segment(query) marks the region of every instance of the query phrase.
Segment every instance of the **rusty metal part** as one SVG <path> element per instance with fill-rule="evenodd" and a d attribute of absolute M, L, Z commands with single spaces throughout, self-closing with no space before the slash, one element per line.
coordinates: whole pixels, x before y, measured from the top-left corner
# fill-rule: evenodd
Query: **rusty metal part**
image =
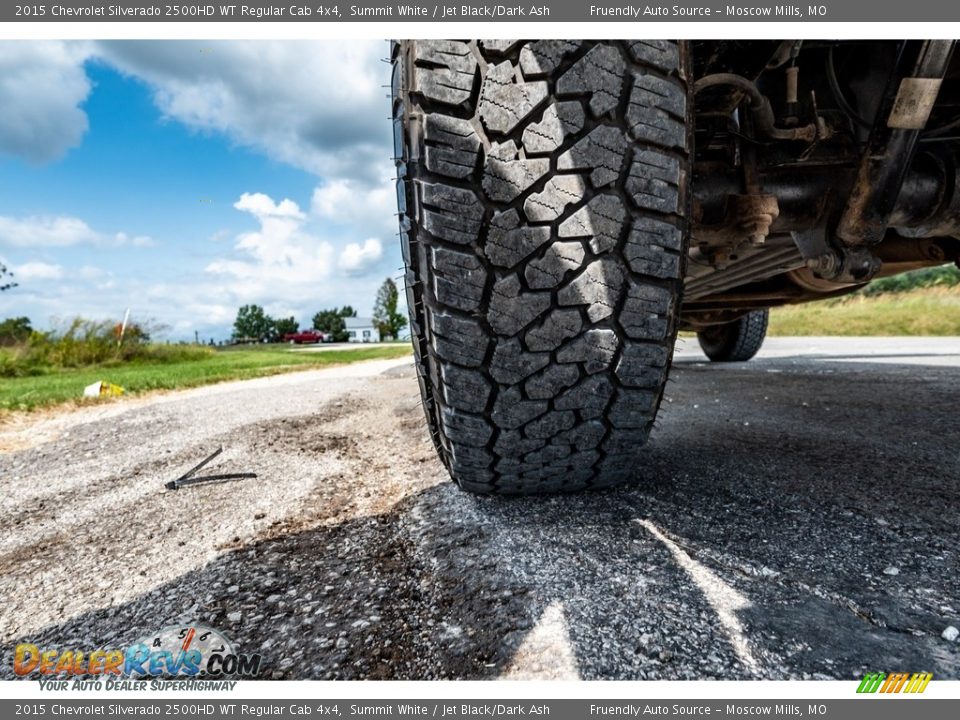
<path fill-rule="evenodd" d="M 729 73 L 756 80 L 762 76 L 771 60 L 787 45 L 783 40 L 756 40 L 744 41 L 731 40 L 727 41 L 692 42 L 698 77 L 719 73 Z M 697 111 L 701 116 L 704 112 L 730 116 L 742 101 L 742 92 L 729 86 L 717 86 L 697 97 Z M 789 58 L 789 50 L 782 55 L 786 62 Z"/>
<path fill-rule="evenodd" d="M 875 277 L 886 277 L 917 269 L 960 261 L 960 241 L 952 238 L 924 238 L 902 237 L 891 231 L 881 243 L 873 249 L 882 262 L 882 266 Z"/>
<path fill-rule="evenodd" d="M 960 197 L 956 192 L 956 159 L 950 154 L 930 152 L 916 154 L 911 170 L 907 174 L 901 186 L 897 201 L 888 219 L 889 227 L 917 236 L 950 235 L 960 232 Z M 951 210 L 951 203 L 956 201 L 956 208 Z"/>
<path fill-rule="evenodd" d="M 799 67 L 795 66 L 785 69 L 786 79 L 786 103 L 795 105 L 798 101 L 798 85 Z"/>
<path fill-rule="evenodd" d="M 897 199 L 888 221 L 891 228 L 908 237 L 960 237 L 960 183 L 956 182 L 960 161 L 948 154 L 931 153 L 918 154 L 900 189 Z M 822 226 L 826 221 L 827 200 L 836 196 L 836 189 L 854 181 L 854 169 L 848 166 L 812 164 L 762 168 L 757 174 L 757 181 L 765 193 L 777 198 L 779 213 L 769 229 L 771 234 L 803 231 Z M 722 225 L 727 214 L 727 197 L 743 192 L 742 173 L 703 162 L 695 168 L 693 187 L 694 193 L 694 221 L 703 226 Z"/>
<path fill-rule="evenodd" d="M 874 253 L 881 264 L 871 279 L 891 276 L 917 269 L 944 264 L 960 256 L 955 249 L 945 249 L 939 240 L 927 239 L 910 239 L 891 237 L 875 248 Z M 790 271 L 785 275 L 791 282 L 812 293 L 831 293 L 847 287 L 863 285 L 863 281 L 854 282 L 849 279 L 828 279 L 836 272 L 841 262 L 839 255 L 833 255 L 826 259 L 818 258 L 811 264 L 821 270 L 824 276 L 818 275 L 810 265 Z M 826 263 L 825 269 L 820 263 Z"/>
<path fill-rule="evenodd" d="M 852 257 L 844 267 L 843 255 L 829 249 L 817 233 L 793 234 L 799 255 L 781 249 L 779 255 L 771 255 L 768 249 L 758 249 L 738 262 L 732 262 L 727 268 L 713 272 L 706 271 L 688 278 L 686 296 L 691 303 L 714 302 L 720 297 L 731 297 L 731 291 L 747 292 L 742 289 L 779 275 L 791 285 L 787 288 L 760 296 L 746 292 L 760 303 L 786 299 L 798 303 L 797 291 L 801 292 L 800 298 L 830 297 L 860 287 L 870 278 L 884 277 L 915 269 L 943 264 L 960 258 L 960 242 L 951 239 L 903 238 L 891 232 L 885 241 L 861 258 L 859 270 Z M 692 261 L 688 268 L 696 274 L 697 266 Z M 854 270 L 866 274 L 862 277 L 854 277 Z M 809 258 L 806 265 L 803 258 Z"/>
<path fill-rule="evenodd" d="M 701 225 L 696 227 L 693 234 L 695 243 L 718 248 L 726 248 L 728 253 L 735 251 L 740 244 L 747 241 L 754 245 L 760 245 L 764 243 L 770 231 L 770 227 L 779 215 L 779 206 L 775 195 L 763 194 L 759 195 L 731 194 L 726 199 L 726 215 L 722 221 L 715 225 Z"/>
<path fill-rule="evenodd" d="M 832 184 L 850 177 L 850 168 L 817 165 L 806 167 L 763 168 L 759 173 L 759 182 L 765 194 L 777 197 L 778 213 L 770 228 L 771 233 L 803 230 L 822 224 L 826 203 Z M 699 164 L 695 169 L 693 185 L 694 197 L 694 221 L 700 226 L 721 226 L 725 224 L 728 196 L 744 192 L 742 173 L 710 164 Z M 699 228 L 695 225 L 694 232 L 695 237 Z"/>
<path fill-rule="evenodd" d="M 813 269 L 809 267 L 802 267 L 790 271 L 786 273 L 786 277 L 790 282 L 807 291 L 818 295 L 833 292 L 851 286 L 851 283 L 843 283 L 823 278 L 814 273 Z"/>
<path fill-rule="evenodd" d="M 854 284 L 867 282 L 875 276 L 882 266 L 882 261 L 867 248 L 847 248 L 840 252 L 830 251 L 818 257 L 806 260 L 806 265 L 816 275 L 826 280 L 830 280 L 840 284 Z"/>
<path fill-rule="evenodd" d="M 790 234 L 793 240 L 805 261 L 809 261 L 821 257 L 833 252 L 827 238 L 826 230 L 824 224 L 804 231 L 796 231 Z"/>
<path fill-rule="evenodd" d="M 769 245 L 761 248 L 750 247 L 744 254 L 731 258 L 729 264 L 723 269 L 704 268 L 698 261 L 698 257 L 702 257 L 699 250 L 692 251 L 684 290 L 685 298 L 691 300 L 705 297 L 786 272 L 791 269 L 803 266 L 805 261 L 796 247 L 790 239 L 781 237 Z"/>
<path fill-rule="evenodd" d="M 898 202 L 890 219 L 890 224 L 901 236 L 913 238 L 927 238 L 948 237 L 960 239 L 960 186 L 957 182 L 959 160 L 955 156 L 921 155 L 915 165 L 924 165 L 926 173 L 936 178 L 937 194 L 924 202 L 919 196 L 914 202 Z M 900 195 L 907 198 L 920 194 L 913 192 L 914 173 L 907 177 Z"/>
<path fill-rule="evenodd" d="M 694 183 L 698 193 L 693 234 L 696 246 L 691 252 L 686 290 L 690 299 L 707 299 L 794 269 L 789 280 L 809 298 L 828 295 L 840 289 L 864 283 L 868 279 L 954 260 L 960 251 L 960 232 L 960 188 L 956 182 L 955 159 L 924 154 L 918 158 L 903 187 L 891 221 L 898 226 L 868 252 L 851 254 L 831 244 L 827 235 L 831 174 L 841 174 L 843 169 L 823 167 L 809 169 L 779 168 L 762 172 L 756 181 L 778 199 L 778 216 L 769 224 L 768 237 L 776 237 L 769 250 L 744 243 L 741 225 L 731 221 L 746 211 L 731 209 L 730 194 L 717 201 L 719 191 L 736 188 L 737 178 L 733 173 L 703 168 Z M 796 253 L 783 250 L 784 229 L 797 228 L 790 233 Z M 708 196 L 703 190 L 704 184 L 712 190 Z"/>
<path fill-rule="evenodd" d="M 799 267 L 765 279 L 749 281 L 724 290 L 693 296 L 685 295 L 681 316 L 681 329 L 695 329 L 719 322 L 730 321 L 751 310 L 805 302 L 816 299 L 837 298 L 854 292 L 866 284 L 862 281 L 829 280 L 817 277 L 809 267 Z M 914 267 L 927 267 L 941 264 L 954 258 L 960 259 L 960 244 L 943 246 L 942 241 L 902 239 L 891 238 L 888 250 L 882 253 L 886 259 L 874 277 L 894 275 Z"/>
<path fill-rule="evenodd" d="M 791 60 L 796 58 L 803 44 L 804 40 L 783 40 L 780 44 L 774 54 L 766 64 L 766 69 L 770 70 L 778 68 L 782 66 Z"/>
<path fill-rule="evenodd" d="M 810 142 L 815 141 L 826 126 L 815 122 L 804 126 L 789 128 L 778 128 L 769 99 L 757 88 L 756 84 L 744 77 L 730 73 L 717 73 L 700 78 L 694 83 L 694 94 L 711 87 L 722 86 L 731 86 L 742 92 L 749 100 L 749 108 L 756 130 L 765 137 L 777 140 L 790 140 Z"/>
<path fill-rule="evenodd" d="M 942 84 L 943 78 L 927 78 L 911 77 L 902 79 L 889 116 L 886 124 L 889 128 L 922 130 L 926 125 L 934 106 Z"/>
<path fill-rule="evenodd" d="M 921 238 L 903 237 L 893 232 L 889 232 L 883 242 L 873 250 L 885 265 L 889 263 L 915 263 L 931 265 L 947 263 L 957 257 L 960 252 L 960 241 L 943 238 Z"/>
<path fill-rule="evenodd" d="M 908 122 L 910 102 L 900 101 L 901 110 L 897 109 L 903 80 L 912 79 L 942 79 L 947 72 L 955 41 L 931 40 L 920 43 L 909 70 L 895 72 L 889 83 L 862 155 L 856 179 L 843 214 L 837 227 L 836 236 L 846 246 L 853 247 L 878 243 L 883 239 L 913 158 L 920 132 L 915 122 Z M 923 111 L 921 99 L 916 99 L 913 115 Z"/>
<path fill-rule="evenodd" d="M 875 208 L 868 201 L 862 208 L 885 215 L 880 240 L 848 244 L 835 235 L 836 223 L 851 212 L 849 190 L 863 180 L 863 169 L 870 149 L 897 149 L 896 133 L 910 133 L 930 109 L 935 82 L 901 82 L 906 78 L 922 78 L 948 59 L 944 43 L 911 41 L 901 45 L 895 61 L 882 66 L 876 85 L 860 92 L 873 101 L 858 111 L 876 121 L 871 136 L 842 134 L 820 143 L 830 133 L 813 97 L 801 104 L 798 64 L 777 63 L 786 86 L 767 97 L 751 79 L 728 72 L 708 74 L 695 87 L 705 105 L 726 97 L 729 109 L 739 107 L 727 136 L 749 139 L 806 139 L 806 146 L 758 142 L 738 142 L 734 156 L 717 151 L 703 155 L 694 169 L 693 241 L 685 285 L 685 312 L 706 311 L 737 310 L 846 294 L 875 277 L 957 259 L 960 236 L 960 183 L 956 182 L 960 157 L 943 138 L 911 147 L 902 167 L 881 169 L 895 179 L 895 190 L 882 195 Z M 771 102 L 782 103 L 785 112 L 775 127 Z M 828 105 L 824 115 L 833 122 L 839 112 Z M 812 129 L 798 135 L 801 123 Z M 940 124 L 946 119 L 938 109 Z"/>
<path fill-rule="evenodd" d="M 822 279 L 831 280 L 838 276 L 840 273 L 842 262 L 840 255 L 832 250 L 828 250 L 818 256 L 805 259 L 806 267 L 816 276 Z"/>
<path fill-rule="evenodd" d="M 701 320 L 705 324 L 717 323 L 717 317 L 725 314 L 735 320 L 735 314 L 763 308 L 807 302 L 816 299 L 828 299 L 843 296 L 854 292 L 863 285 L 857 284 L 840 286 L 829 292 L 815 293 L 808 291 L 789 281 L 785 274 L 770 279 L 738 288 L 729 292 L 725 292 L 698 299 L 685 299 L 681 311 L 681 326 L 688 326 L 697 322 L 698 315 L 709 314 L 710 318 L 708 322 Z"/>

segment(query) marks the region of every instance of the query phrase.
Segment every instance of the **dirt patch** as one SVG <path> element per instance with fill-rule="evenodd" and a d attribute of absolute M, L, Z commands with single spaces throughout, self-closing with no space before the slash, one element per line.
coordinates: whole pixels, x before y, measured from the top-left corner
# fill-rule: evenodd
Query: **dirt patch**
<path fill-rule="evenodd" d="M 338 422 L 355 413 L 363 413 L 370 404 L 355 397 L 349 397 L 344 400 L 329 404 L 316 413 L 302 416 L 281 418 L 245 426 L 237 434 L 253 452 L 287 452 L 301 454 L 323 455 L 332 453 L 344 458 L 357 456 L 359 442 L 355 436 L 332 431 L 333 427 L 342 426 Z"/>

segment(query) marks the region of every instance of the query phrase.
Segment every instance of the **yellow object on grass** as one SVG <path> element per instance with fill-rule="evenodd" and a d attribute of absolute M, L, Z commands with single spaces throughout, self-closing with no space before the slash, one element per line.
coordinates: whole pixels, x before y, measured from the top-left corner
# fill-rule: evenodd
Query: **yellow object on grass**
<path fill-rule="evenodd" d="M 124 394 L 124 388 L 106 381 L 98 381 L 86 387 L 83 393 L 83 397 L 116 397 Z"/>

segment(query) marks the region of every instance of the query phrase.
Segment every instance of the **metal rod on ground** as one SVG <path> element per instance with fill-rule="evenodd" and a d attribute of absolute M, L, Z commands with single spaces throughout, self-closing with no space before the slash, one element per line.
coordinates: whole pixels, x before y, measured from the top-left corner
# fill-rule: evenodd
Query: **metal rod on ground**
<path fill-rule="evenodd" d="M 223 447 L 221 446 L 205 459 L 182 475 L 176 481 L 184 480 L 192 476 L 204 467 L 223 452 Z"/>
<path fill-rule="evenodd" d="M 177 490 L 185 486 L 202 483 L 238 479 L 252 479 L 258 476 L 254 473 L 230 473 L 198 477 L 180 478 L 174 481 L 170 481 L 166 486 L 170 489 Z"/>
<path fill-rule="evenodd" d="M 206 482 L 210 482 L 237 479 L 250 479 L 258 477 L 255 473 L 231 473 L 197 477 L 194 476 L 198 472 L 223 452 L 223 447 L 221 446 L 209 456 L 175 480 L 169 482 L 165 485 L 168 489 L 177 490 L 184 486 Z"/>

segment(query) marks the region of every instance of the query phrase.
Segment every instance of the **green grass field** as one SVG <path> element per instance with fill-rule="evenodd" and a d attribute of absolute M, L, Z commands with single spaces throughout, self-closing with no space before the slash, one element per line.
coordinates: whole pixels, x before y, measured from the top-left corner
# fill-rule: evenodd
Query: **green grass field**
<path fill-rule="evenodd" d="M 139 362 L 64 369 L 43 374 L 23 377 L 0 377 L 0 411 L 27 410 L 69 402 L 81 402 L 83 388 L 101 379 L 122 386 L 128 394 L 157 390 L 181 389 L 227 380 L 244 379 L 366 360 L 402 357 L 412 352 L 409 343 L 399 343 L 395 346 L 309 352 L 295 352 L 284 346 L 272 346 L 218 350 L 197 359 L 159 363 Z"/>
<path fill-rule="evenodd" d="M 768 335 L 791 336 L 960 336 L 960 286 L 947 287 L 931 287 L 912 290 L 908 292 L 892 292 L 870 295 L 858 294 L 843 298 L 771 309 Z"/>

